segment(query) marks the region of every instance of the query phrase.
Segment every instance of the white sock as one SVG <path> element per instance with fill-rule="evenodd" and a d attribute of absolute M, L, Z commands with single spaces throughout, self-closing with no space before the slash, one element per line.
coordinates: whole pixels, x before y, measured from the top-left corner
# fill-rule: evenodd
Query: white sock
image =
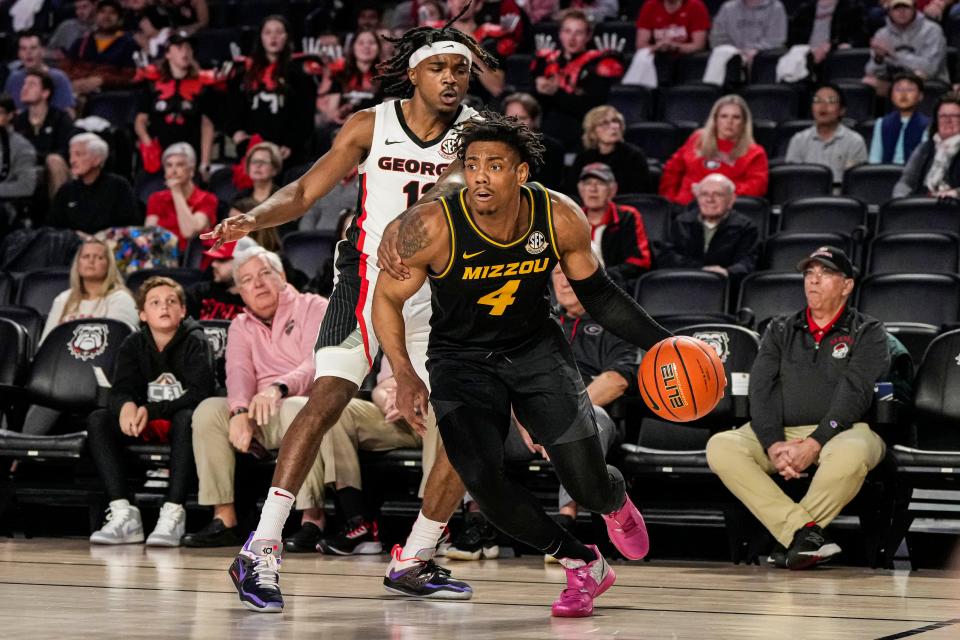
<path fill-rule="evenodd" d="M 129 509 L 131 505 L 127 499 L 117 499 L 109 502 L 109 505 L 112 511 L 117 512 L 117 511 Z"/>
<path fill-rule="evenodd" d="M 294 504 L 295 497 L 287 490 L 277 487 L 271 487 L 266 501 L 262 510 L 260 519 L 253 540 L 264 540 L 277 541 L 281 540 L 284 525 Z"/>
<path fill-rule="evenodd" d="M 433 558 L 436 551 L 436 546 L 446 526 L 446 522 L 439 522 L 427 519 L 421 510 L 401 551 L 399 560 L 394 559 L 393 569 L 406 568 L 413 565 L 418 560 L 425 561 Z"/>

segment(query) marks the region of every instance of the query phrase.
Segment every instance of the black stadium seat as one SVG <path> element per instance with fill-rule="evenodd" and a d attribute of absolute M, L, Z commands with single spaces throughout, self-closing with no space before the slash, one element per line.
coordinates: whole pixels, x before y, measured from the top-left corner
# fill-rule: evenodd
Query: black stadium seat
<path fill-rule="evenodd" d="M 4 272 L 0 272 L 0 305 L 6 305 L 11 301 L 15 288 L 15 281 L 11 274 Z"/>
<path fill-rule="evenodd" d="M 40 338 L 44 325 L 44 317 L 36 310 L 31 307 L 16 305 L 2 305 L 0 308 L 0 318 L 14 321 L 25 329 L 28 339 L 28 352 L 31 357 L 39 344 Z"/>
<path fill-rule="evenodd" d="M 99 116 L 114 125 L 132 125 L 136 115 L 138 107 L 139 93 L 134 91 L 106 91 L 91 93 L 87 99 L 86 116 Z"/>
<path fill-rule="evenodd" d="M 788 50 L 781 48 L 773 49 L 758 51 L 754 58 L 750 68 L 751 78 L 751 82 L 755 85 L 773 85 L 777 82 L 776 77 L 776 67 L 779 60 Z"/>
<path fill-rule="evenodd" d="M 925 197 L 907 197 L 891 200 L 881 206 L 878 218 L 878 233 L 905 231 L 943 232 L 960 234 L 960 205 L 954 200 Z"/>
<path fill-rule="evenodd" d="M 25 373 L 30 353 L 29 349 L 30 343 L 26 330 L 19 324 L 11 320 L 0 317 L 0 397 L 3 401 L 0 405 L 0 410 L 5 410 L 7 406 L 8 394 L 16 390 Z"/>
<path fill-rule="evenodd" d="M 614 201 L 620 204 L 628 205 L 635 208 L 640 212 L 648 239 L 655 258 L 656 246 L 668 237 L 673 205 L 663 197 L 655 195 L 640 194 L 616 195 Z"/>
<path fill-rule="evenodd" d="M 793 200 L 783 206 L 780 217 L 779 232 L 837 232 L 852 236 L 865 236 L 867 209 L 862 202 L 849 198 L 833 196 L 821 196 Z"/>
<path fill-rule="evenodd" d="M 960 262 L 960 243 L 956 234 L 912 232 L 892 232 L 877 236 L 870 244 L 866 274 L 888 273 L 957 273 Z"/>
<path fill-rule="evenodd" d="M 854 48 L 850 49 L 836 49 L 829 54 L 823 63 L 823 79 L 828 81 L 835 82 L 839 80 L 859 80 L 863 78 L 865 65 L 872 55 L 871 50 L 866 48 Z"/>
<path fill-rule="evenodd" d="M 893 188 L 901 176 L 903 169 L 900 165 L 864 164 L 845 170 L 843 182 L 843 195 L 860 199 L 869 205 L 880 205 L 891 199 Z"/>
<path fill-rule="evenodd" d="M 230 44 L 235 42 L 238 46 L 242 46 L 242 31 L 235 27 L 226 27 L 224 28 L 210 28 L 201 30 L 195 35 L 196 43 L 196 61 L 203 67 L 210 67 L 231 59 Z"/>
<path fill-rule="evenodd" d="M 920 363 L 930 343 L 940 332 L 938 327 L 926 323 L 904 322 L 886 322 L 884 325 L 888 333 L 896 337 L 909 351 L 915 366 Z"/>
<path fill-rule="evenodd" d="M 654 105 L 653 96 L 649 88 L 636 85 L 614 85 L 611 89 L 607 103 L 617 109 L 624 117 L 627 125 L 648 120 L 652 114 Z"/>
<path fill-rule="evenodd" d="M 767 198 L 773 205 L 782 205 L 792 200 L 808 197 L 830 195 L 832 189 L 833 179 L 832 171 L 826 166 L 814 164 L 801 164 L 785 164 L 769 168 L 769 182 Z"/>
<path fill-rule="evenodd" d="M 637 280 L 634 296 L 638 302 L 650 315 L 676 326 L 677 322 L 669 322 L 670 316 L 705 317 L 714 316 L 715 321 L 723 321 L 726 317 L 728 286 L 727 278 L 719 274 L 700 270 L 674 269 L 658 269 L 645 274 Z"/>
<path fill-rule="evenodd" d="M 632 123 L 628 120 L 625 136 L 626 141 L 641 148 L 649 159 L 654 159 L 665 163 L 676 151 L 682 143 L 677 127 L 667 122 L 642 122 Z"/>
<path fill-rule="evenodd" d="M 759 236 L 761 241 L 767 237 L 769 231 L 770 213 L 770 205 L 765 199 L 748 196 L 738 196 L 735 201 L 733 209 L 751 219 L 758 228 Z"/>
<path fill-rule="evenodd" d="M 299 231 L 285 235 L 282 240 L 283 254 L 293 267 L 312 278 L 321 270 L 333 256 L 335 240 L 332 234 L 328 232 L 308 231 Z"/>
<path fill-rule="evenodd" d="M 231 323 L 230 320 L 208 319 L 198 321 L 203 327 L 205 335 L 210 345 L 213 358 L 214 370 L 217 377 L 217 381 L 216 385 L 218 390 L 225 390 L 225 352 L 229 327 Z"/>
<path fill-rule="evenodd" d="M 185 289 L 203 280 L 203 273 L 196 269 L 188 268 L 156 268 L 152 269 L 146 269 L 133 272 L 126 277 L 126 285 L 135 296 L 143 282 L 152 277 L 167 277 L 172 279 L 180 284 Z"/>
<path fill-rule="evenodd" d="M 676 57 L 674 66 L 673 83 L 679 85 L 687 85 L 701 82 L 709 59 L 710 51 L 701 51 L 693 54 L 680 56 Z"/>
<path fill-rule="evenodd" d="M 859 310 L 884 322 L 917 322 L 940 326 L 956 323 L 960 318 L 960 276 L 943 274 L 880 274 L 867 277 L 858 284 L 855 294 Z"/>
<path fill-rule="evenodd" d="M 713 105 L 721 95 L 719 87 L 703 84 L 705 85 L 689 85 L 672 87 L 661 91 L 661 102 L 660 109 L 661 119 L 675 124 L 690 123 L 700 126 L 705 122 Z"/>
<path fill-rule="evenodd" d="M 763 85 L 748 85 L 742 93 L 749 106 L 754 120 L 768 120 L 778 123 L 797 119 L 800 115 L 798 107 L 798 94 L 793 85 L 785 84 L 767 84 Z"/>
<path fill-rule="evenodd" d="M 69 269 L 46 269 L 26 273 L 22 279 L 17 300 L 18 304 L 31 307 L 44 315 L 48 313 L 55 297 L 65 290 L 69 289 Z"/>
<path fill-rule="evenodd" d="M 875 114 L 874 109 L 874 105 L 876 100 L 875 91 L 873 88 L 858 81 L 859 79 L 855 81 L 848 80 L 839 82 L 838 85 L 842 92 L 846 105 L 846 110 L 845 117 L 857 122 L 873 118 Z"/>
<path fill-rule="evenodd" d="M 507 57 L 504 67 L 505 77 L 506 83 L 519 91 L 529 90 L 532 86 L 532 76 L 531 72 L 532 56 L 528 54 L 522 54 L 516 53 Z"/>
<path fill-rule="evenodd" d="M 803 282 L 803 277 L 800 273 L 780 272 L 755 272 L 745 277 L 741 284 L 737 306 L 742 317 L 742 322 L 757 329 L 773 316 L 795 313 L 806 306 Z"/>
<path fill-rule="evenodd" d="M 795 271 L 798 263 L 819 247 L 824 246 L 833 246 L 844 249 L 853 261 L 856 253 L 852 251 L 853 244 L 849 237 L 839 233 L 785 232 L 768 237 L 765 242 L 759 264 L 759 269 L 773 271 Z"/>

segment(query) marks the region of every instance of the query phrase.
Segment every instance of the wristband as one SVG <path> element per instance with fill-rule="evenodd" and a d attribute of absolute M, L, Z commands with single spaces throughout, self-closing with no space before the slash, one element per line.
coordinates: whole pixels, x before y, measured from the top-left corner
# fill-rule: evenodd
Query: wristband
<path fill-rule="evenodd" d="M 271 386 L 276 386 L 280 392 L 282 398 L 286 398 L 289 393 L 289 389 L 287 385 L 281 382 L 274 382 Z"/>
<path fill-rule="evenodd" d="M 232 418 L 242 414 L 248 413 L 248 409 L 245 407 L 238 407 L 230 412 L 229 417 Z"/>

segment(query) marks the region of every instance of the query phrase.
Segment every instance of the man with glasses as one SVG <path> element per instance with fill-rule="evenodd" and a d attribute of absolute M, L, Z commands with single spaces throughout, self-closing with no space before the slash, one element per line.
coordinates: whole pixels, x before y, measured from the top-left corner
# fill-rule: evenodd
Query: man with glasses
<path fill-rule="evenodd" d="M 846 106 L 843 94 L 837 86 L 829 83 L 823 83 L 816 91 L 812 99 L 811 110 L 814 121 L 814 125 L 797 133 L 791 138 L 785 158 L 787 163 L 804 163 L 825 165 L 832 170 L 834 184 L 842 184 L 844 171 L 854 166 L 867 162 L 868 156 L 866 145 L 861 135 L 842 124 Z"/>
<path fill-rule="evenodd" d="M 287 282 L 279 256 L 258 246 L 235 253 L 233 273 L 246 309 L 230 323 L 226 350 L 226 377 L 227 397 L 211 397 L 200 403 L 193 415 L 193 444 L 199 480 L 198 504 L 214 506 L 213 520 L 200 531 L 184 536 L 183 545 L 190 547 L 238 546 L 244 542 L 234 505 L 234 474 L 236 453 L 248 453 L 261 458 L 267 450 L 279 448 L 282 437 L 307 400 L 306 395 L 314 379 L 314 343 L 327 307 L 327 299 L 313 294 L 299 293 Z M 296 507 L 303 511 L 302 526 L 324 528 L 324 470 L 322 455 L 318 455 L 296 497 Z"/>
<path fill-rule="evenodd" d="M 735 283 L 754 270 L 759 251 L 759 231 L 751 219 L 733 209 L 736 198 L 735 185 L 732 180 L 719 173 L 712 173 L 693 186 L 696 203 L 676 216 L 671 223 L 669 236 L 655 255 L 658 267 L 697 269 L 714 272 L 726 276 Z"/>
<path fill-rule="evenodd" d="M 707 462 L 725 485 L 751 511 L 777 540 L 768 561 L 772 566 L 800 569 L 814 566 L 840 553 L 840 547 L 828 539 L 823 530 L 857 494 L 866 476 L 885 456 L 885 444 L 863 419 L 873 400 L 875 382 L 889 370 L 890 362 L 885 329 L 879 321 L 847 306 L 855 284 L 856 273 L 847 255 L 837 247 L 820 247 L 797 265 L 803 276 L 807 308 L 790 315 L 774 317 L 766 330 L 749 379 L 751 421 L 740 428 L 713 435 L 707 445 Z M 805 496 L 797 503 L 787 496 L 771 477 L 775 472 L 788 482 L 800 478 L 814 464 L 818 465 Z"/>

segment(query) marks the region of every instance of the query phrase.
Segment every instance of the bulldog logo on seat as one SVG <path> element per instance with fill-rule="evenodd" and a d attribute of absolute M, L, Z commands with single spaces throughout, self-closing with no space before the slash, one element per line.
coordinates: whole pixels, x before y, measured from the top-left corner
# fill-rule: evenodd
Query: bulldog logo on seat
<path fill-rule="evenodd" d="M 74 358 L 83 361 L 91 360 L 103 354 L 108 344 L 109 330 L 107 324 L 95 323 L 85 323 L 75 327 L 72 338 L 67 345 L 68 350 Z"/>

